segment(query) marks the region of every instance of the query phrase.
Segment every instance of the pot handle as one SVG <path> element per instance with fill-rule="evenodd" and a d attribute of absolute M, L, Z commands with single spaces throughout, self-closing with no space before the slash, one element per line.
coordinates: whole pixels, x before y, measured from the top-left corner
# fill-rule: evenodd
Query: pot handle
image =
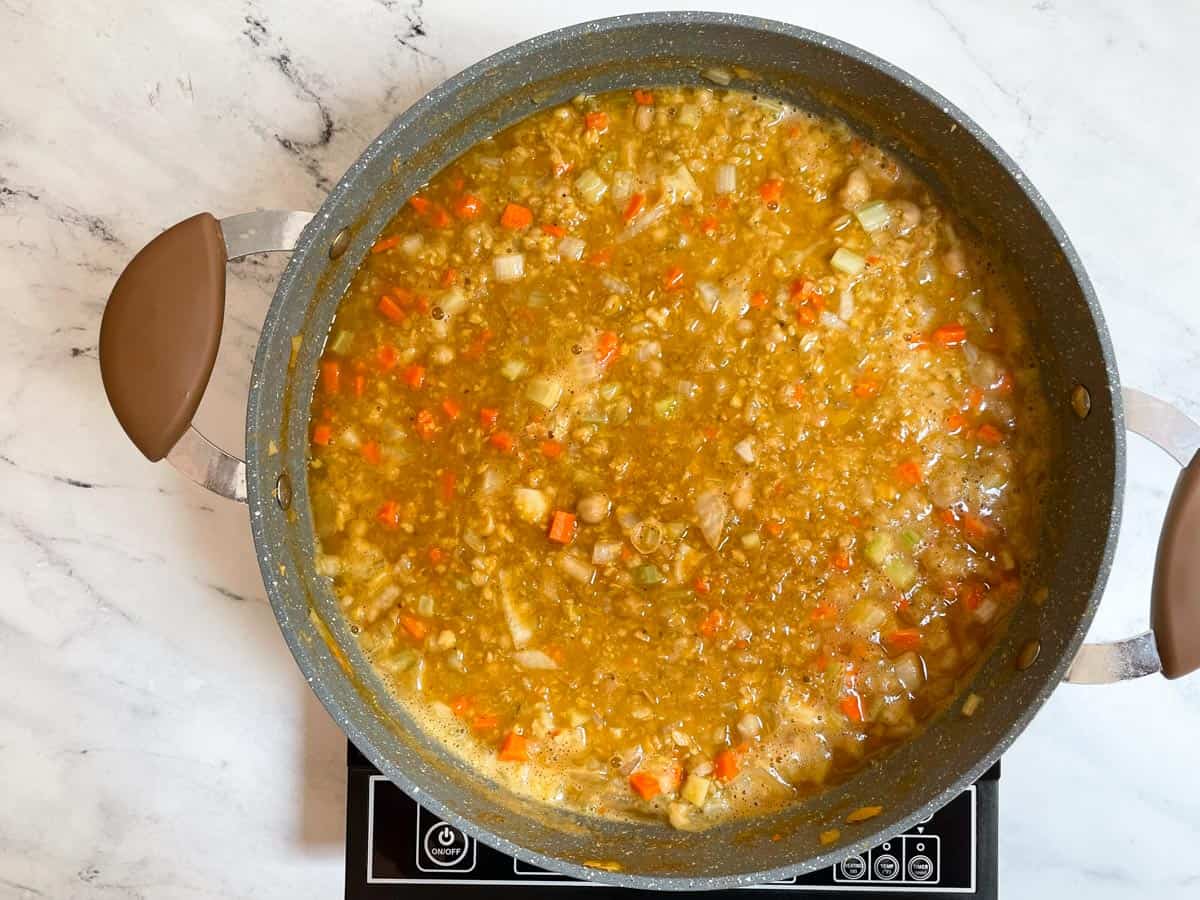
<path fill-rule="evenodd" d="M 1178 678 L 1200 668 L 1200 425 L 1170 404 L 1137 390 L 1122 388 L 1127 429 L 1154 442 L 1183 466 L 1169 503 L 1159 541 L 1151 591 L 1151 630 L 1122 641 L 1088 644 L 1080 648 L 1064 680 L 1080 684 L 1102 684 L 1131 679 L 1161 671 L 1167 678 Z"/>
<path fill-rule="evenodd" d="M 99 341 L 101 377 L 113 412 L 132 441 L 151 462 L 166 458 L 171 465 L 198 484 L 219 495 L 246 502 L 246 462 L 211 443 L 191 423 L 212 374 L 225 316 L 225 263 L 253 253 L 293 250 L 313 213 L 265 209 L 219 220 L 204 212 L 176 224 L 148 243 L 128 264 L 116 282 L 103 313 Z"/>

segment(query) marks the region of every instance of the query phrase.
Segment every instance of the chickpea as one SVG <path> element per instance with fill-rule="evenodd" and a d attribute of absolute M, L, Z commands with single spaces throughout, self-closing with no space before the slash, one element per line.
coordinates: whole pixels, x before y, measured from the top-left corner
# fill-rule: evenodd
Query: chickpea
<path fill-rule="evenodd" d="M 577 512 L 582 521 L 588 524 L 597 524 L 601 522 L 610 514 L 611 503 L 607 495 L 597 492 L 586 495 L 580 499 L 577 505 Z"/>
<path fill-rule="evenodd" d="M 870 182 L 865 172 L 859 167 L 850 172 L 844 185 L 839 193 L 839 201 L 844 208 L 852 210 L 857 208 L 869 200 L 871 192 Z"/>

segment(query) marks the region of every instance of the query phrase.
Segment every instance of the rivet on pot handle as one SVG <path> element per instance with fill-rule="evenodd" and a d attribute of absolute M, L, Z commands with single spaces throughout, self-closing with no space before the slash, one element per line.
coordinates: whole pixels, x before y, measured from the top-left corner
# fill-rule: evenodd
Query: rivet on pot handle
<path fill-rule="evenodd" d="M 245 461 L 211 443 L 191 425 L 215 363 L 223 324 L 226 262 L 254 253 L 293 250 L 312 212 L 265 210 L 221 219 L 204 212 L 178 223 L 148 243 L 125 268 L 115 284 L 103 314 L 99 342 L 99 361 L 105 390 L 116 417 L 134 444 L 151 462 L 164 458 L 187 477 L 217 494 L 240 501 L 247 500 Z"/>
<path fill-rule="evenodd" d="M 1151 595 L 1151 631 L 1121 641 L 1083 645 L 1066 675 L 1067 682 L 1099 685 L 1161 672 L 1168 678 L 1177 678 L 1200 668 L 1200 425 L 1168 403 L 1137 390 L 1126 388 L 1122 391 L 1127 429 L 1154 442 L 1184 467 L 1176 483 L 1164 521 L 1157 552 Z"/>

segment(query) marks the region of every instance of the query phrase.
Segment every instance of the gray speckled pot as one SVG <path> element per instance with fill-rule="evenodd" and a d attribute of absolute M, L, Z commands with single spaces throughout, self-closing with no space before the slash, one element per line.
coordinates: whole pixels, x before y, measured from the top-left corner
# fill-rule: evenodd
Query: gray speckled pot
<path fill-rule="evenodd" d="M 1107 575 L 1115 539 L 1124 468 L 1122 415 L 1113 355 L 1088 278 L 1058 222 L 1010 158 L 964 114 L 913 77 L 860 50 L 794 26 L 741 16 L 703 13 L 651 13 L 586 23 L 532 39 L 473 66 L 431 92 L 396 120 L 341 179 L 305 233 L 275 293 L 256 358 L 247 421 L 248 488 L 253 534 L 270 599 L 286 639 L 310 684 L 341 727 L 381 771 L 433 811 L 494 847 L 535 864 L 583 879 L 630 887 L 678 890 L 712 889 L 782 878 L 832 864 L 912 825 L 952 798 L 993 763 L 1026 725 L 1062 678 L 1090 623 Z M 1091 388 L 1092 414 L 1082 422 L 1065 413 L 1056 424 L 1064 450 L 1044 539 L 1045 563 L 1041 576 L 1053 600 L 1041 608 L 1025 603 L 971 687 L 987 699 L 973 719 L 944 714 L 919 738 L 876 762 L 856 777 L 796 809 L 698 834 L 592 820 L 523 800 L 493 785 L 426 741 L 372 672 L 346 627 L 326 583 L 315 575 L 306 472 L 308 404 L 322 345 L 339 299 L 376 234 L 414 190 L 473 143 L 530 113 L 583 92 L 662 84 L 697 83 L 704 68 L 737 64 L 762 77 L 750 87 L 814 109 L 843 115 L 867 136 L 899 152 L 936 185 L 979 231 L 1007 250 L 1025 281 L 1050 395 L 1065 411 L 1070 387 L 1079 382 Z M 283 512 L 272 496 L 280 472 L 289 473 L 296 493 L 291 511 Z M 1034 636 L 1042 642 L 1037 662 L 1021 673 L 1013 665 L 1019 649 Z M 847 811 L 878 803 L 884 813 L 860 826 L 843 825 Z M 348 251 L 331 263 L 329 246 L 344 227 L 352 232 Z M 842 843 L 823 848 L 817 834 L 834 825 L 843 829 Z M 293 369 L 289 367 L 293 334 L 305 336 Z M 615 864 L 612 871 L 588 866 L 592 860 Z"/>

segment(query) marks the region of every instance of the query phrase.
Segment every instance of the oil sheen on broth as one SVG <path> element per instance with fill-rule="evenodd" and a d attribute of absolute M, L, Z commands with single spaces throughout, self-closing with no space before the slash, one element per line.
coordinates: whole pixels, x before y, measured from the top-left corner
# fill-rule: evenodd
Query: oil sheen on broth
<path fill-rule="evenodd" d="M 1035 559 L 1038 503 L 1046 482 L 1045 403 L 1025 329 L 1003 280 L 922 181 L 844 126 L 737 91 L 663 88 L 585 97 L 535 115 L 473 148 L 411 198 L 373 246 L 343 299 L 325 349 L 312 408 L 310 480 L 319 562 L 370 658 L 433 735 L 511 788 L 598 815 L 659 819 L 688 830 L 794 801 L 854 772 L 871 756 L 908 738 L 951 699 L 1026 589 Z"/>

